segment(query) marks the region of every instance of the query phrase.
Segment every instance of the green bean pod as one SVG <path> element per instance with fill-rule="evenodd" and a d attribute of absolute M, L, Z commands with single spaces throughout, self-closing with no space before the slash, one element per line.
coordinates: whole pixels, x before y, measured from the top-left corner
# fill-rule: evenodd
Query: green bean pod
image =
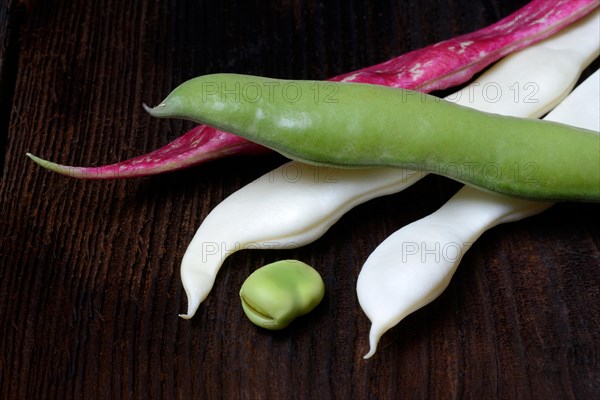
<path fill-rule="evenodd" d="M 145 109 L 153 116 L 184 118 L 214 126 L 271 148 L 292 159 L 308 162 L 343 167 L 387 166 L 421 170 L 441 175 L 494 192 L 533 200 L 556 201 L 600 201 L 600 138 L 591 131 L 552 122 L 503 116 L 474 110 L 436 97 L 408 90 L 356 83 L 282 80 L 235 74 L 214 74 L 195 78 L 181 84 L 158 107 Z"/>

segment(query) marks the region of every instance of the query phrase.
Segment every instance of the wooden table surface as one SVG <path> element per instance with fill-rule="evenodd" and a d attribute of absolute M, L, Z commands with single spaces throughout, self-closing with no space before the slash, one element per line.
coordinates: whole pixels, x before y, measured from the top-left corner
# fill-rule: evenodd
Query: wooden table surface
<path fill-rule="evenodd" d="M 563 203 L 536 217 L 491 229 L 469 249 L 448 289 L 437 300 L 410 316 L 385 335 L 375 356 L 367 361 L 369 322 L 358 303 L 354 286 L 361 266 L 371 251 L 393 231 L 436 210 L 461 186 L 447 179 L 430 175 L 402 193 L 373 200 L 350 211 L 317 242 L 299 249 L 240 251 L 226 260 L 212 292 L 191 321 L 177 317 L 187 306 L 179 275 L 181 257 L 201 221 L 225 197 L 286 160 L 278 155 L 235 157 L 164 175 L 118 181 L 81 181 L 43 171 L 24 156 L 28 152 L 71 165 L 99 165 L 123 160 L 160 147 L 194 125 L 187 122 L 152 119 L 141 107 L 142 102 L 154 104 L 185 79 L 210 72 L 235 72 L 290 78 L 322 79 L 383 61 L 411 50 L 484 27 L 513 12 L 527 2 L 479 0 L 381 1 L 241 1 L 1 0 L 0 15 L 0 399 L 170 399 L 588 399 L 600 397 L 600 228 L 597 205 Z M 323 276 L 328 292 L 316 311 L 276 333 L 257 328 L 244 317 L 238 298 L 239 286 L 256 267 L 284 258 L 297 258 L 315 266 Z"/>

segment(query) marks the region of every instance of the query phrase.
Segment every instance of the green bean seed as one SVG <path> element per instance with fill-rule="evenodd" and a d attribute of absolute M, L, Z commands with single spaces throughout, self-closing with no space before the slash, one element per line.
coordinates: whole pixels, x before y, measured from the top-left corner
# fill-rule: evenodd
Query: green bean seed
<path fill-rule="evenodd" d="M 294 319 L 311 311 L 319 304 L 324 295 L 324 284 L 322 278 L 316 270 L 307 264 L 294 260 L 284 260 L 269 264 L 257 270 L 248 277 L 241 287 L 240 296 L 243 309 L 248 318 L 255 324 L 266 329 L 275 330 L 283 329 L 291 323 Z"/>

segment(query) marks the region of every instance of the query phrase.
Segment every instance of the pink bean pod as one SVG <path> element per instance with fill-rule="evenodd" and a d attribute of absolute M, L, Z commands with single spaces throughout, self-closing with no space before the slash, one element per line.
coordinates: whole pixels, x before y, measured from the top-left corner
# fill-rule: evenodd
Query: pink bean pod
<path fill-rule="evenodd" d="M 504 56 L 548 37 L 589 13 L 599 5 L 598 0 L 564 0 L 558 1 L 534 0 L 521 9 L 497 22 L 478 31 L 466 34 L 419 49 L 382 63 L 335 77 L 329 80 L 374 84 L 429 92 L 446 89 L 466 82 L 478 72 Z M 186 168 L 229 155 L 268 153 L 270 150 L 242 138 L 205 125 L 199 125 L 175 140 L 152 152 L 114 164 L 92 167 L 77 167 L 63 165 L 44 160 L 31 154 L 26 154 L 42 167 L 67 176 L 83 179 L 108 179 L 140 177 Z"/>
<path fill-rule="evenodd" d="M 331 80 L 338 81 L 376 84 L 425 92 L 447 89 L 465 82 L 487 66 L 506 55 L 550 36 L 588 13 L 599 5 L 598 1 L 580 1 L 566 0 L 558 1 L 534 0 L 516 12 L 493 24 L 480 30 L 443 41 L 384 62 L 355 72 L 342 75 Z"/>
<path fill-rule="evenodd" d="M 60 174 L 76 178 L 92 180 L 128 178 L 152 175 L 185 168 L 223 157 L 236 154 L 258 154 L 271 152 L 271 150 L 235 135 L 220 131 L 207 125 L 198 125 L 183 135 L 164 146 L 152 152 L 114 164 L 95 167 L 81 167 L 61 165 L 48 161 L 27 153 L 30 158 L 42 167 Z"/>

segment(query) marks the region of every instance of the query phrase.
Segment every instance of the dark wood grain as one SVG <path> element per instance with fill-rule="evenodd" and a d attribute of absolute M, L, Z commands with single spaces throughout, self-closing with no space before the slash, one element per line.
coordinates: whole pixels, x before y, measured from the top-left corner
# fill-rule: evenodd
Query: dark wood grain
<path fill-rule="evenodd" d="M 27 151 L 66 164 L 93 165 L 116 162 L 160 147 L 192 125 L 178 121 L 152 120 L 141 108 L 142 102 L 154 103 L 185 79 L 205 73 L 227 71 L 283 77 L 320 79 L 366 66 L 423 46 L 488 25 L 522 6 L 526 1 L 490 1 L 438 0 L 425 2 L 317 1 L 188 1 L 52 0 L 0 2 L 0 105 L 2 176 L 0 183 L 0 399 L 158 398 L 199 399 L 433 399 L 590 399 L 600 397 L 600 229 L 594 204 L 561 204 L 538 216 L 490 230 L 470 249 L 446 292 L 438 300 L 407 318 L 384 336 L 377 354 L 367 361 L 369 322 L 360 309 L 355 292 L 356 277 L 365 258 L 388 234 L 438 208 L 460 185 L 432 175 L 400 194 L 377 199 L 350 211 L 318 242 L 294 251 L 241 251 L 227 260 L 208 299 L 190 322 L 177 317 L 186 305 L 179 277 L 179 262 L 198 225 L 214 206 L 237 189 L 283 162 L 281 156 L 237 157 L 170 174 L 140 179 L 98 182 L 73 180 L 41 170 L 23 156 Z M 256 328 L 244 317 L 237 295 L 241 283 L 257 266 L 286 257 L 300 259 L 315 266 L 323 275 L 328 292 L 316 311 L 275 334 Z"/>

